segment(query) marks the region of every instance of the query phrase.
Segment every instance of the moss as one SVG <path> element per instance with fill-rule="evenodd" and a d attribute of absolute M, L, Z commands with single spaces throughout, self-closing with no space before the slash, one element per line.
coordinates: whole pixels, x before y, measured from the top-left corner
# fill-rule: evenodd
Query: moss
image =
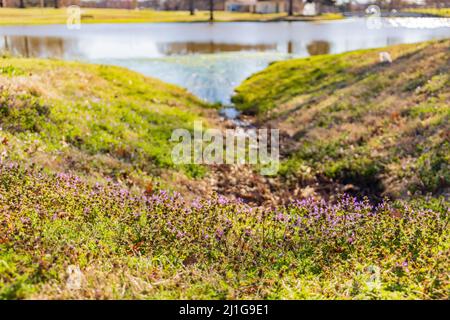
<path fill-rule="evenodd" d="M 268 68 L 252 76 L 248 79 L 236 89 L 236 94 L 232 100 L 239 109 L 247 113 L 256 114 L 260 115 L 268 112 L 274 109 L 279 105 L 298 95 L 305 94 L 314 93 L 321 90 L 331 89 L 338 86 L 347 77 L 351 77 L 351 75 L 344 75 L 343 71 L 350 66 L 349 61 L 345 61 L 341 59 L 342 55 L 330 56 L 327 55 L 323 56 L 315 56 L 310 58 L 272 63 Z"/>

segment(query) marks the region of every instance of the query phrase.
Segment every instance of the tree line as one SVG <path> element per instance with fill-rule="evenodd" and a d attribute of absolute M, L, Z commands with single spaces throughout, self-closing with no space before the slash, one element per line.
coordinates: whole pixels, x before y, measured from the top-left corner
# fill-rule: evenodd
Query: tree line
<path fill-rule="evenodd" d="M 33 7 L 37 6 L 42 7 L 51 7 L 58 8 L 62 6 L 74 4 L 80 4 L 80 0 L 7 0 L 0 0 L 0 7 L 7 6 L 22 8 L 30 6 Z M 188 8 L 191 15 L 195 15 L 196 6 L 200 1 L 203 8 L 205 8 L 205 3 L 206 1 L 210 14 L 210 20 L 214 20 L 215 3 L 218 0 L 173 0 L 173 2 L 179 3 L 181 7 Z M 336 6 L 336 0 L 284 0 L 287 4 L 287 12 L 289 16 L 293 16 L 295 12 L 295 5 L 303 2 L 310 3 L 315 3 L 319 5 L 330 6 Z M 377 4 L 383 8 L 401 8 L 405 6 L 411 6 L 411 3 L 404 0 L 376 0 L 371 3 Z M 425 0 L 424 2 L 425 6 L 438 7 L 444 7 L 448 6 L 448 0 Z M 357 4 L 356 0 L 345 0 L 341 5 Z M 108 6 L 108 3 L 117 2 L 119 1 L 115 1 L 106 0 L 98 5 Z M 155 4 L 161 3 L 159 0 L 148 0 L 148 3 Z M 137 7 L 137 1 L 133 1 L 133 6 Z M 225 1 L 226 0 L 223 0 L 222 6 Z M 10 1 L 14 3 L 11 5 Z"/>

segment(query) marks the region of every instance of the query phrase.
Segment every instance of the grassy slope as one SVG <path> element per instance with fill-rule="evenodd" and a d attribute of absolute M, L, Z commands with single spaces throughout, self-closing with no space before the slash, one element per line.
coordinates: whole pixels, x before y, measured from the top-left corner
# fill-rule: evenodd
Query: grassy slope
<path fill-rule="evenodd" d="M 198 12 L 192 17 L 189 12 L 183 11 L 164 11 L 142 10 L 138 11 L 134 10 L 110 9 L 94 9 L 82 8 L 82 23 L 133 23 L 156 22 L 192 22 L 209 21 L 209 12 L 203 11 Z M 67 19 L 66 9 L 56 9 L 48 8 L 44 9 L 36 8 L 19 9 L 5 8 L 0 8 L 0 25 L 24 25 L 47 24 L 65 24 Z M 216 22 L 241 21 L 266 21 L 283 19 L 287 14 L 261 14 L 239 13 L 234 13 L 218 11 L 214 13 Z M 317 17 L 296 17 L 305 21 L 340 19 L 343 17 L 338 14 L 325 14 Z"/>
<path fill-rule="evenodd" d="M 409 192 L 448 193 L 450 182 L 450 149 L 449 134 L 450 98 L 449 53 L 450 40 L 437 42 L 395 46 L 373 50 L 366 50 L 334 55 L 325 55 L 274 63 L 265 70 L 251 77 L 238 87 L 234 101 L 238 107 L 248 113 L 257 114 L 259 121 L 281 127 L 290 137 L 290 151 L 282 172 L 307 181 L 319 177 L 337 180 L 345 184 L 350 184 L 395 196 L 407 196 Z M 381 64 L 379 60 L 379 51 L 387 51 L 392 55 L 393 63 Z"/>
<path fill-rule="evenodd" d="M 143 185 L 147 184 L 151 178 L 163 175 L 170 169 L 176 169 L 172 163 L 170 137 L 175 128 L 191 128 L 194 120 L 201 120 L 207 106 L 184 90 L 118 67 L 85 64 L 70 62 L 30 59 L 0 58 L 0 120 L 3 158 L 20 162 L 36 163 L 54 171 L 72 171 L 84 176 L 95 178 L 109 177 L 132 184 Z M 184 167 L 184 171 L 192 176 L 201 174 L 201 170 L 196 166 Z"/>

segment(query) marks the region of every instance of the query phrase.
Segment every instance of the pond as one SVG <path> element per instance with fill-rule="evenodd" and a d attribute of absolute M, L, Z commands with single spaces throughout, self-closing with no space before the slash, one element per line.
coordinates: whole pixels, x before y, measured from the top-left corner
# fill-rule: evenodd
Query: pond
<path fill-rule="evenodd" d="M 371 48 L 402 43 L 410 43 L 434 39 L 449 38 L 450 28 L 414 29 L 395 27 L 376 29 L 368 28 L 364 19 L 352 18 L 338 21 L 316 22 L 276 22 L 192 23 L 126 24 L 85 24 L 78 30 L 68 30 L 65 25 L 0 27 L 0 51 L 6 50 L 13 54 L 28 57 L 47 57 L 123 66 L 142 73 L 186 88 L 196 95 L 210 102 L 229 104 L 235 87 L 253 73 L 263 69 L 272 61 L 328 53 L 336 53 L 364 48 Z"/>

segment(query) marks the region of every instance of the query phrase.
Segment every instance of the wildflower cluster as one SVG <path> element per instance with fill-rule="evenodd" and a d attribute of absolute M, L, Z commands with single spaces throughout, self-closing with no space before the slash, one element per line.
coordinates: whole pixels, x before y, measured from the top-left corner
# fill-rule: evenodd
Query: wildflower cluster
<path fill-rule="evenodd" d="M 231 201 L 221 196 L 187 201 L 180 194 L 161 191 L 150 194 L 133 192 L 116 183 L 90 184 L 71 174 L 48 174 L 38 169 L 23 168 L 15 165 L 1 165 L 0 176 L 0 297 L 25 297 L 41 292 L 64 292 L 64 270 L 73 264 L 86 273 L 94 268 L 106 269 L 108 276 L 117 276 L 133 297 L 156 297 L 161 295 L 170 297 L 263 298 L 315 296 L 398 297 L 445 298 L 448 294 L 449 244 L 449 204 L 441 199 L 410 203 L 384 201 L 376 205 L 344 195 L 335 203 L 310 199 L 295 201 L 288 205 L 275 208 L 252 207 L 241 201 Z M 96 286 L 95 297 L 119 297 L 115 291 L 98 291 L 98 274 L 94 273 L 80 292 L 82 297 L 90 297 L 89 290 Z M 160 280 L 147 280 L 162 285 L 131 289 L 132 279 L 145 277 L 157 273 Z M 367 282 L 374 268 L 379 271 L 379 287 L 368 286 Z"/>

